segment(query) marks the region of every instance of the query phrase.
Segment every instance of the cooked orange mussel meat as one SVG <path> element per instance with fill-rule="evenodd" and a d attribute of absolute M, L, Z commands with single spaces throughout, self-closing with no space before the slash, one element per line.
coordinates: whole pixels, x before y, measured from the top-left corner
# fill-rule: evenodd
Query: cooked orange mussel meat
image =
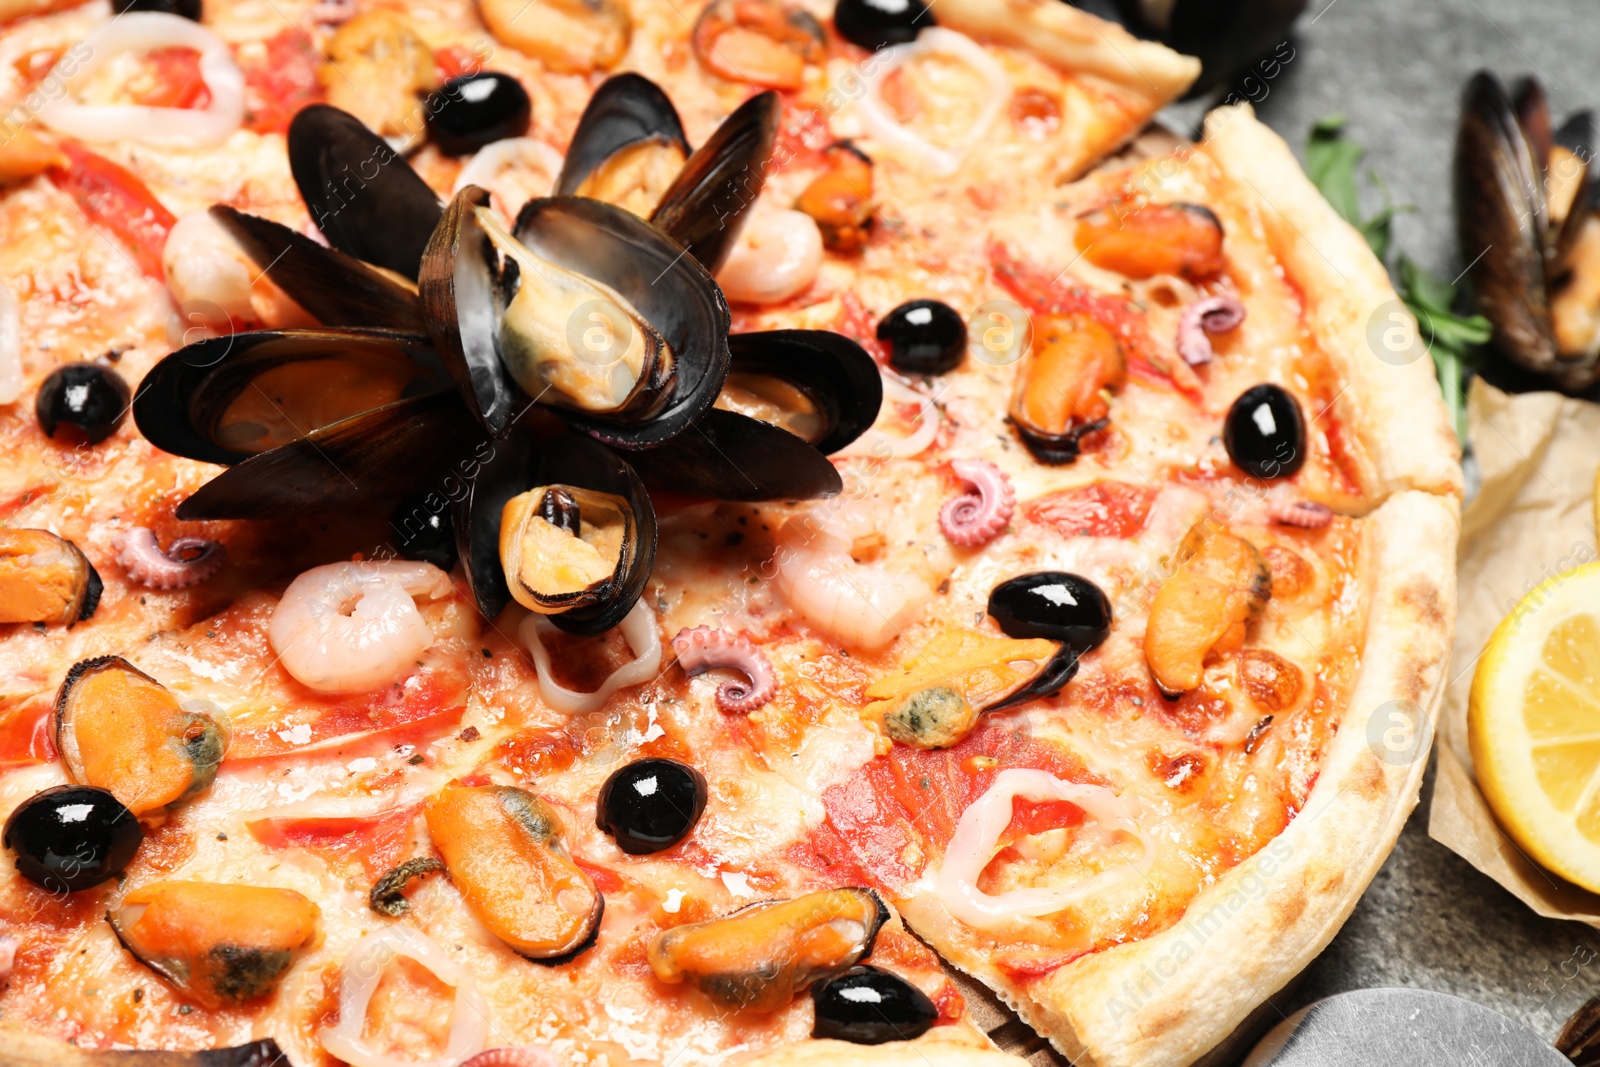
<path fill-rule="evenodd" d="M 1152 602 L 1144 642 L 1146 660 L 1158 688 L 1170 697 L 1200 686 L 1207 656 L 1233 651 L 1243 644 L 1249 625 L 1258 618 L 1271 595 L 1271 573 L 1259 551 L 1250 543 L 1223 530 L 1207 519 L 1191 528 L 1173 557 L 1174 572 L 1161 584 Z"/>

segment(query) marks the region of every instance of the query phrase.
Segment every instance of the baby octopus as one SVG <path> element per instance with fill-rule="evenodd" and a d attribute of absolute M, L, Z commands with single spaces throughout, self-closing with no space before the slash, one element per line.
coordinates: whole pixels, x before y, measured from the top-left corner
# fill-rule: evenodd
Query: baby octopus
<path fill-rule="evenodd" d="M 955 546 L 967 548 L 981 547 L 996 538 L 1008 525 L 1015 507 L 1015 494 L 1008 477 L 990 461 L 957 459 L 950 464 L 956 476 L 977 490 L 948 501 L 939 512 L 940 528 L 946 538 Z"/>
<path fill-rule="evenodd" d="M 1186 308 L 1182 314 L 1177 333 L 1176 347 L 1179 355 L 1189 366 L 1198 366 L 1211 362 L 1214 353 L 1209 335 L 1228 332 L 1239 327 L 1245 319 L 1246 311 L 1244 305 L 1234 298 L 1223 296 L 1214 296 L 1197 301 Z"/>
<path fill-rule="evenodd" d="M 148 588 L 165 591 L 180 589 L 206 581 L 218 571 L 224 562 L 225 548 L 220 542 L 196 537 L 184 537 L 173 540 L 165 550 L 161 548 L 153 532 L 146 527 L 137 527 L 116 536 L 113 541 L 117 561 L 127 572 L 132 581 Z"/>
<path fill-rule="evenodd" d="M 744 637 L 706 626 L 681 629 L 671 643 L 686 674 L 691 678 L 711 669 L 730 668 L 745 674 L 747 681 L 742 683 L 731 679 L 721 683 L 716 692 L 717 705 L 721 711 L 732 714 L 749 713 L 767 704 L 776 692 L 776 680 L 768 659 Z"/>

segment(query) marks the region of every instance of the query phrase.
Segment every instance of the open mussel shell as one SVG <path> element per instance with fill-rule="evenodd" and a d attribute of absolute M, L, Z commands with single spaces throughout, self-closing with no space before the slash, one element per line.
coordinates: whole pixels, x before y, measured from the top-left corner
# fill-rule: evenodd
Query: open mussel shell
<path fill-rule="evenodd" d="M 608 445 L 631 450 L 654 447 L 679 435 L 714 404 L 726 377 L 730 357 L 727 337 L 731 319 L 724 296 L 705 267 L 664 233 L 625 211 L 599 201 L 577 198 L 532 199 L 520 212 L 513 236 L 534 254 L 566 270 L 601 282 L 617 293 L 668 346 L 673 364 L 671 394 L 658 398 L 639 416 L 611 417 L 564 408 L 557 410 L 568 423 Z M 582 335 L 583 322 L 569 324 L 568 339 Z"/>
<path fill-rule="evenodd" d="M 611 77 L 594 92 L 575 130 L 555 190 L 556 196 L 587 195 L 609 200 L 599 188 L 612 186 L 605 171 L 609 168 L 630 163 L 646 168 L 656 164 L 673 166 L 666 179 L 670 182 L 691 152 L 675 107 L 658 85 L 641 75 L 629 72 Z M 626 156 L 643 151 L 660 152 L 659 161 L 628 160 Z"/>
<path fill-rule="evenodd" d="M 722 265 L 763 185 L 779 127 L 780 104 L 777 94 L 768 90 L 750 98 L 737 108 L 688 160 L 651 215 L 651 222 L 688 249 L 693 257 L 713 273 Z"/>
<path fill-rule="evenodd" d="M 1533 371 L 1560 376 L 1562 369 L 1552 330 L 1544 252 L 1547 219 L 1542 177 L 1542 161 L 1536 160 L 1517 113 L 1498 78 L 1482 70 L 1470 80 L 1464 94 L 1454 158 L 1454 200 L 1459 240 L 1480 309 L 1493 325 L 1495 342 L 1512 360 Z"/>
<path fill-rule="evenodd" d="M 661 447 L 629 455 L 632 463 L 645 483 L 654 488 L 723 500 L 752 502 L 822 498 L 838 494 L 844 486 L 836 468 L 821 452 L 786 430 L 735 412 L 713 408 L 689 430 Z"/>
<path fill-rule="evenodd" d="M 296 113 L 287 133 L 288 156 L 294 180 L 317 226 L 335 248 L 359 259 L 415 280 L 426 244 L 444 209 L 435 193 L 388 142 L 347 112 L 325 104 L 313 104 Z"/>
<path fill-rule="evenodd" d="M 731 356 L 729 375 L 716 406 L 767 421 L 803 438 L 826 456 L 849 445 L 876 421 L 882 402 L 882 378 L 874 361 L 859 344 L 842 334 L 820 330 L 780 330 L 730 335 L 728 342 Z"/>
<path fill-rule="evenodd" d="M 488 192 L 470 185 L 453 199 L 429 241 L 419 276 L 419 290 L 430 334 L 470 410 L 491 434 L 499 435 L 529 402 L 499 360 L 498 336 L 503 310 L 495 269 L 496 254 L 473 209 L 489 204 Z"/>
<path fill-rule="evenodd" d="M 424 333 L 421 305 L 415 288 L 338 250 L 326 247 L 281 224 L 222 205 L 214 205 L 209 213 L 234 239 L 267 277 L 308 313 L 325 326 L 379 327 L 415 333 Z"/>
<path fill-rule="evenodd" d="M 612 498 L 625 510 L 626 525 L 613 575 L 581 599 L 580 606 L 547 616 L 559 628 L 580 635 L 598 634 L 617 625 L 639 599 L 653 569 L 657 536 L 655 513 L 644 485 L 630 465 L 605 447 L 573 433 L 541 444 L 526 429 L 514 428 L 494 449 L 463 496 L 457 501 L 453 518 L 459 554 L 466 562 L 466 575 L 477 604 L 487 618 L 496 618 L 513 599 L 502 556 L 503 523 L 509 501 L 537 487 L 557 486 Z"/>
<path fill-rule="evenodd" d="M 225 465 L 241 462 L 358 414 L 447 386 L 446 376 L 426 337 L 392 330 L 330 329 L 265 330 L 202 340 L 169 354 L 144 378 L 132 409 L 140 432 L 155 446 L 174 454 Z"/>
<path fill-rule="evenodd" d="M 287 444 L 240 462 L 203 486 L 176 509 L 178 519 L 266 519 L 360 508 L 395 499 L 444 476 L 461 458 L 483 443 L 485 435 L 453 391 L 406 399 L 333 423 Z"/>

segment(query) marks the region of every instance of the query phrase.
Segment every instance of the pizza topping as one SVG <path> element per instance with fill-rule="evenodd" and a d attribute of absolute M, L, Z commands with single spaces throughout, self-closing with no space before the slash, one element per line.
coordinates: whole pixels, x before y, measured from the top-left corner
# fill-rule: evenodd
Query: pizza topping
<path fill-rule="evenodd" d="M 46 83 L 70 86 L 84 83 L 108 62 L 127 54 L 147 55 L 162 49 L 191 49 L 200 53 L 199 70 L 210 98 L 204 107 L 153 107 L 140 104 L 80 103 L 70 91 L 48 100 L 38 111 L 39 118 L 58 133 L 90 142 L 143 141 L 179 147 L 196 147 L 219 144 L 239 128 L 244 116 L 244 77 L 226 43 L 197 23 L 179 15 L 156 12 L 130 12 L 94 28 L 46 77 Z"/>
<path fill-rule="evenodd" d="M 821 230 L 811 215 L 799 210 L 770 210 L 756 212 L 743 229 L 715 277 L 730 302 L 766 305 L 782 303 L 806 291 L 816 279 L 824 259 L 824 243 Z"/>
<path fill-rule="evenodd" d="M 1109 397 L 1127 382 L 1128 364 L 1116 336 L 1103 324 L 1086 314 L 1046 315 L 1035 322 L 1034 345 L 1026 355 L 1017 378 L 1009 416 L 1025 445 L 1038 461 L 1049 464 L 1071 463 L 1079 456 L 1083 437 L 1109 424 Z"/>
<path fill-rule="evenodd" d="M 1063 911 L 1140 876 L 1154 855 L 1155 841 L 1139 827 L 1133 807 L 1106 786 L 1068 782 L 1042 770 L 1011 768 L 998 772 L 992 785 L 962 813 L 938 870 L 926 881 L 927 888 L 957 920 L 982 929 L 998 929 L 1014 918 L 1043 916 Z M 995 896 L 978 888 L 978 879 L 996 852 L 1000 838 L 1012 821 L 1014 802 L 1018 797 L 1038 803 L 1066 802 L 1096 820 L 1106 832 L 1117 832 L 1139 843 L 1138 856 L 1111 854 L 1104 868 L 1067 885 L 1018 888 Z"/>
<path fill-rule="evenodd" d="M 95 362 L 73 362 L 58 367 L 42 383 L 36 396 L 35 412 L 41 427 L 47 436 L 54 437 L 59 426 L 71 426 L 87 444 L 96 444 L 115 433 L 126 417 L 132 394 L 125 380 L 116 372 Z"/>
<path fill-rule="evenodd" d="M 1285 501 L 1273 499 L 1268 501 L 1268 514 L 1273 521 L 1285 525 L 1309 529 L 1323 528 L 1331 524 L 1334 516 L 1331 508 L 1324 504 L 1312 501 Z"/>
<path fill-rule="evenodd" d="M 25 128 L 18 128 L 0 147 L 0 186 L 29 179 L 45 172 L 53 167 L 68 166 L 69 161 L 55 142 Z"/>
<path fill-rule="evenodd" d="M 296 957 L 315 937 L 321 913 L 317 905 L 296 891 L 280 888 L 187 881 L 149 883 L 127 894 L 107 919 L 120 942 L 133 956 L 172 984 L 180 993 L 213 1010 L 233 1006 L 273 991 Z"/>
<path fill-rule="evenodd" d="M 537 486 L 506 501 L 501 519 L 499 551 L 505 577 L 513 598 L 531 610 L 546 615 L 598 607 L 629 583 L 629 569 L 641 559 L 636 546 L 638 528 L 632 503 L 623 497 L 574 486 Z"/>
<path fill-rule="evenodd" d="M 56 695 L 54 717 L 56 743 L 71 780 L 109 790 L 136 815 L 155 812 L 195 796 L 210 786 L 227 747 L 226 732 L 207 715 L 183 709 L 171 691 L 118 656 L 106 656 L 79 662 L 71 668 Z"/>
<path fill-rule="evenodd" d="M 1298 703 L 1304 689 L 1304 679 L 1301 671 L 1296 665 L 1267 649 L 1247 649 L 1241 653 L 1239 660 L 1239 676 L 1241 685 L 1254 703 L 1269 712 L 1283 712 L 1292 708 Z M 1266 729 L 1258 724 L 1250 733 L 1257 736 L 1257 728 Z"/>
<path fill-rule="evenodd" d="M 1225 418 L 1223 440 L 1229 456 L 1239 468 L 1254 477 L 1268 480 L 1293 476 L 1300 468 L 1306 459 L 1306 426 L 1299 404 L 1289 392 L 1277 385 L 1262 384 L 1249 388 L 1233 402 Z"/>
<path fill-rule="evenodd" d="M 946 501 L 939 513 L 940 530 L 950 542 L 958 547 L 971 548 L 981 547 L 994 539 L 1007 528 L 1015 508 L 1015 494 L 1008 477 L 993 463 L 983 460 L 957 460 L 951 462 L 951 468 L 957 477 L 977 491 Z"/>
<path fill-rule="evenodd" d="M 201 0 L 113 0 L 112 9 L 117 15 L 130 11 L 150 11 L 170 13 L 198 22 L 202 21 L 202 7 Z"/>
<path fill-rule="evenodd" d="M 419 96 L 439 86 L 432 51 L 408 20 L 389 10 L 367 10 L 342 24 L 328 43 L 329 63 L 318 72 L 330 104 L 354 115 L 379 135 L 396 138 L 409 146 L 419 141 L 424 133 Z"/>
<path fill-rule="evenodd" d="M 113 539 L 116 560 L 126 571 L 130 580 L 147 588 L 167 591 L 184 588 L 206 581 L 218 571 L 224 562 L 226 552 L 222 542 L 195 537 L 182 537 L 174 539 L 165 550 L 161 548 L 154 533 L 146 527 L 135 527 L 126 532 L 117 534 Z"/>
<path fill-rule="evenodd" d="M 889 347 L 889 363 L 897 369 L 908 373 L 943 374 L 954 370 L 961 362 L 967 350 L 968 338 L 966 324 L 955 309 L 940 301 L 926 299 L 910 301 L 897 307 L 879 322 L 875 335 Z"/>
<path fill-rule="evenodd" d="M 963 739 L 973 728 L 981 713 L 1049 694 L 1064 685 L 1063 669 L 1075 668 L 1076 655 L 1068 661 L 1057 661 L 1062 649 L 1052 641 L 992 638 L 967 630 L 945 630 L 905 662 L 900 671 L 880 678 L 865 690 L 871 701 L 863 710 L 863 717 L 881 722 L 888 736 L 903 744 L 926 749 L 949 747 Z"/>
<path fill-rule="evenodd" d="M 938 436 L 942 421 L 940 409 L 926 393 L 908 384 L 897 375 L 884 370 L 881 374 L 881 390 L 883 401 L 879 418 L 853 444 L 843 451 L 844 455 L 883 458 L 908 459 L 919 455 L 932 445 Z M 891 419 L 883 419 L 882 414 L 890 415 Z"/>
<path fill-rule="evenodd" d="M 691 152 L 675 107 L 658 85 L 638 73 L 629 72 L 609 77 L 591 97 L 574 132 L 555 186 L 556 194 L 584 196 L 614 204 L 642 217 L 648 217 L 684 166 Z"/>
<path fill-rule="evenodd" d="M 1199 300 L 1186 307 L 1180 318 L 1176 343 L 1177 353 L 1189 366 L 1199 366 L 1210 362 L 1214 355 L 1209 335 L 1228 332 L 1240 327 L 1246 316 L 1245 306 L 1238 300 L 1225 296 L 1214 296 Z"/>
<path fill-rule="evenodd" d="M 779 0 L 711 0 L 696 21 L 692 41 L 693 50 L 704 67 L 724 79 L 777 89 L 796 90 L 802 86 L 807 65 L 820 63 L 826 56 L 826 38 L 818 21 L 799 6 L 790 6 Z"/>
<path fill-rule="evenodd" d="M 438 943 L 416 929 L 397 923 L 362 937 L 344 960 L 339 990 L 338 1021 L 319 1035 L 324 1050 L 353 1067 L 455 1067 L 482 1050 L 490 1029 L 490 1009 L 471 973 L 457 964 Z M 401 955 L 425 967 L 439 981 L 454 988 L 455 994 L 446 1046 L 436 1058 L 423 1061 L 398 1057 L 374 1050 L 365 1036 L 368 1009 L 386 967 Z"/>
<path fill-rule="evenodd" d="M 909 43 L 894 45 L 876 53 L 871 63 L 862 67 L 866 92 L 856 101 L 863 124 L 875 141 L 911 158 L 913 163 L 935 177 L 947 177 L 960 169 L 968 151 L 980 143 L 1012 94 L 1012 84 L 1004 69 L 991 54 L 973 40 L 952 30 L 930 26 Z M 938 114 L 941 123 L 964 102 L 977 101 L 977 109 L 965 129 L 945 143 L 935 143 L 903 121 L 882 97 L 886 82 L 909 64 L 930 55 L 953 61 L 956 68 L 965 68 L 971 88 L 969 92 L 952 91 L 940 98 L 938 107 L 926 109 Z M 941 68 L 937 82 L 948 85 L 954 81 L 947 70 Z"/>
<path fill-rule="evenodd" d="M 1122 202 L 1107 210 L 1091 213 L 1077 220 L 1076 240 L 1085 258 L 1097 266 L 1136 279 L 1172 274 L 1189 280 L 1203 280 L 1220 274 L 1224 267 L 1222 222 L 1206 207 L 1191 203 L 1147 204 Z"/>
<path fill-rule="evenodd" d="M 1230 652 L 1242 646 L 1248 626 L 1260 615 L 1271 595 L 1271 573 L 1257 548 L 1204 519 L 1190 530 L 1171 559 L 1175 570 L 1160 586 L 1151 604 L 1144 642 L 1146 659 L 1157 687 L 1169 697 L 1199 687 L 1205 662 L 1209 654 Z"/>
<path fill-rule="evenodd" d="M 597 936 L 605 901 L 587 874 L 572 860 L 563 842 L 559 817 L 542 799 L 526 791 L 508 786 L 464 786 L 454 781 L 427 801 L 424 812 L 430 834 L 450 875 L 471 910 L 491 932 L 524 957 L 550 965 L 567 962 L 591 946 Z"/>
<path fill-rule="evenodd" d="M 20 803 L 5 822 L 0 841 L 15 854 L 17 873 L 54 894 L 62 894 L 89 888 L 121 875 L 138 851 L 144 836 L 136 817 L 107 790 L 83 785 L 62 785 L 43 790 Z"/>
<path fill-rule="evenodd" d="M 496 40 L 540 61 L 553 72 L 582 74 L 614 67 L 627 50 L 633 26 L 627 5 L 619 0 L 479 0 L 478 11 Z"/>
<path fill-rule="evenodd" d="M 760 1013 L 774 1012 L 815 981 L 841 974 L 870 954 L 879 929 L 890 918 L 887 908 L 872 890 L 850 887 L 816 892 L 792 900 L 759 902 L 720 919 L 675 927 L 659 933 L 649 946 L 648 959 L 657 978 L 670 985 L 690 981 L 708 997 L 728 1007 Z"/>
<path fill-rule="evenodd" d="M 916 0 L 838 0 L 834 10 L 834 26 L 841 37 L 862 48 L 875 52 L 888 46 L 914 41 L 921 30 L 936 24 L 936 20 L 928 5 Z"/>
<path fill-rule="evenodd" d="M 396 504 L 388 519 L 392 542 L 402 558 L 430 563 L 446 571 L 452 570 L 458 559 L 458 554 L 449 499 L 437 492 L 409 493 Z"/>
<path fill-rule="evenodd" d="M 1081 654 L 1098 647 L 1109 635 L 1112 623 L 1112 606 L 1106 594 L 1094 582 L 1074 574 L 1057 571 L 1044 571 L 1019 576 L 1003 582 L 992 590 L 987 603 L 987 613 L 995 619 L 1003 633 L 1012 638 L 1042 638 L 1056 641 Z"/>
<path fill-rule="evenodd" d="M 103 587 L 100 576 L 76 545 L 45 530 L 0 528 L 0 623 L 37 622 L 57 624 L 69 624 L 90 618 L 98 606 Z"/>
<path fill-rule="evenodd" d="M 24 371 L 22 359 L 21 310 L 13 290 L 4 281 L 0 281 L 0 404 L 8 405 L 15 402 L 21 395 L 24 382 Z"/>
<path fill-rule="evenodd" d="M 871 427 L 881 410 L 884 381 L 873 358 L 859 344 L 844 335 L 826 330 L 782 330 L 730 334 L 731 369 L 715 406 L 775 426 L 801 438 L 827 456 L 851 444 Z"/>
<path fill-rule="evenodd" d="M 567 715 L 587 714 L 602 708 L 612 695 L 622 689 L 648 682 L 656 677 L 661 666 L 662 647 L 654 613 L 643 600 L 635 602 L 616 627 L 636 658 L 614 669 L 596 690 L 586 693 L 569 689 L 559 684 L 554 677 L 550 652 L 544 642 L 544 636 L 556 633 L 556 629 L 545 616 L 533 612 L 520 625 L 519 634 L 534 661 L 541 699 L 552 708 Z"/>
<path fill-rule="evenodd" d="M 458 1067 L 558 1067 L 557 1061 L 552 1053 L 545 1049 L 534 1046 L 518 1046 L 487 1049 L 462 1062 Z"/>
<path fill-rule="evenodd" d="M 525 88 L 512 76 L 500 72 L 481 71 L 452 78 L 430 99 L 426 110 L 429 130 L 442 153 L 458 156 L 468 155 L 493 142 L 526 134 L 531 118 L 531 101 Z"/>
<path fill-rule="evenodd" d="M 861 964 L 811 989 L 814 1011 L 813 1038 L 843 1040 L 861 1044 L 879 1044 L 891 1041 L 908 1041 L 919 1037 L 933 1026 L 939 1015 L 937 1007 L 921 990 L 896 974 L 870 965 Z"/>
<path fill-rule="evenodd" d="M 826 248 L 842 254 L 852 254 L 860 251 L 869 239 L 877 210 L 873 202 L 873 163 L 870 157 L 846 140 L 824 148 L 825 170 L 803 190 L 794 205 L 817 221 Z"/>
<path fill-rule="evenodd" d="M 427 563 L 390 560 L 334 563 L 313 568 L 294 578 L 273 610 L 267 629 L 271 645 L 287 673 L 309 688 L 323 692 L 360 692 L 387 685 L 407 671 L 433 642 L 433 634 L 413 598 L 441 599 L 455 592 L 448 575 Z"/>
<path fill-rule="evenodd" d="M 807 514 L 791 518 L 779 532 L 775 584 L 785 599 L 807 622 L 848 646 L 871 650 L 883 647 L 918 613 L 931 592 L 920 578 L 870 563 L 858 563 L 851 553 L 853 544 L 835 523 L 819 523 Z"/>
<path fill-rule="evenodd" d="M 777 692 L 776 678 L 767 657 L 745 637 L 706 626 L 692 628 L 685 628 L 672 638 L 671 644 L 686 675 L 691 678 L 710 670 L 730 668 L 745 675 L 745 683 L 730 679 L 722 682 L 715 691 L 718 710 L 731 714 L 744 714 L 765 706 Z"/>
<path fill-rule="evenodd" d="M 619 848 L 630 855 L 653 854 L 672 847 L 685 838 L 695 826 L 704 810 L 708 797 L 706 780 L 699 771 L 678 761 L 662 758 L 647 758 L 634 761 L 612 773 L 603 784 L 598 796 L 596 826 L 614 838 Z"/>
<path fill-rule="evenodd" d="M 445 871 L 443 862 L 431 857 L 418 857 L 406 861 L 388 870 L 375 881 L 368 895 L 369 908 L 381 914 L 397 918 L 409 911 L 409 902 L 403 893 L 410 882 L 436 872 Z"/>

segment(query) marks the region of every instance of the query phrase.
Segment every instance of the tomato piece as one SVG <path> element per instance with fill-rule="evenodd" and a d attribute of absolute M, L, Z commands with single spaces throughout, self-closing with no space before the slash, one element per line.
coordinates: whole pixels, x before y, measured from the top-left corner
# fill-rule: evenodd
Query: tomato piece
<path fill-rule="evenodd" d="M 1143 530 L 1158 491 L 1155 487 L 1139 486 L 1117 481 L 1102 481 L 1091 485 L 1048 494 L 1025 503 L 1023 511 L 1028 520 L 1051 526 L 1065 536 L 1101 536 L 1127 539 L 1136 536 Z"/>
<path fill-rule="evenodd" d="M 392 688 L 323 701 L 297 703 L 291 716 L 270 725 L 236 727 L 225 759 L 228 764 L 293 754 L 334 753 L 347 754 L 354 746 L 371 747 L 409 742 L 418 743 L 441 736 L 456 725 L 465 711 L 463 684 L 460 679 L 443 677 L 425 670 L 412 677 L 400 695 Z"/>
<path fill-rule="evenodd" d="M 461 76 L 478 72 L 484 68 L 485 57 L 480 56 L 467 47 L 458 44 L 444 47 L 435 51 L 434 56 L 435 69 L 441 83 Z"/>
<path fill-rule="evenodd" d="M 881 367 L 888 361 L 888 352 L 876 335 L 877 322 L 852 291 L 846 291 L 841 298 L 841 313 L 834 329 L 860 344 Z"/>
<path fill-rule="evenodd" d="M 200 69 L 200 53 L 196 49 L 184 47 L 165 47 L 146 53 L 145 60 L 149 67 L 148 76 L 137 81 L 132 94 L 136 103 L 153 107 L 185 109 L 203 109 L 211 102 L 211 94 Z"/>
<path fill-rule="evenodd" d="M 162 253 L 168 233 L 176 221 L 175 216 L 163 206 L 136 175 L 119 165 L 69 140 L 62 140 L 60 147 L 71 163 L 66 167 L 52 167 L 47 173 L 52 183 L 75 201 L 93 227 L 111 233 L 123 244 L 142 273 L 155 280 L 164 281 Z"/>
<path fill-rule="evenodd" d="M 412 827 L 421 808 L 421 804 L 362 816 L 318 817 L 272 817 L 249 821 L 247 828 L 252 837 L 269 849 L 303 848 L 341 864 L 358 864 L 368 877 L 374 879 L 403 861 L 410 850 Z"/>
<path fill-rule="evenodd" d="M 58 754 L 54 744 L 51 708 L 47 700 L 31 705 L 13 709 L 0 722 L 0 767 L 50 762 L 56 759 Z"/>
<path fill-rule="evenodd" d="M 301 32 L 286 28 L 265 43 L 265 57 L 258 62 L 243 65 L 246 85 L 245 127 L 259 133 L 284 133 L 296 113 L 307 105 L 324 100 L 324 90 L 317 76 L 324 58 L 311 47 Z"/>

